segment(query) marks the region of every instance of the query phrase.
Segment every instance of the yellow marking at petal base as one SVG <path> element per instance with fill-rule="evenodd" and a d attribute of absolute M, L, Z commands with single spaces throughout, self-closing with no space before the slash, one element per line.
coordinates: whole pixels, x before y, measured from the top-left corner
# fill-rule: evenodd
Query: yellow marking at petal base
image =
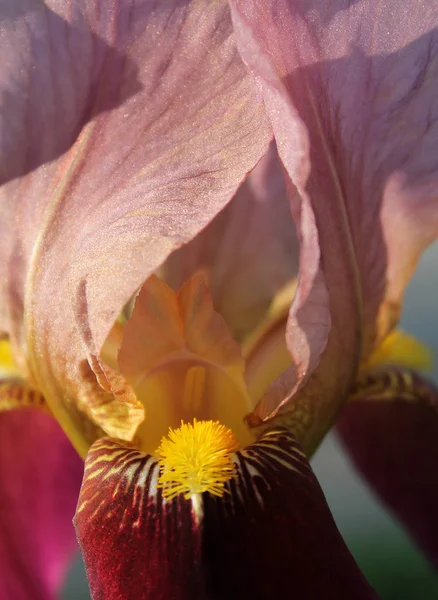
<path fill-rule="evenodd" d="M 18 368 L 14 361 L 9 340 L 7 339 L 0 339 L 0 377 L 5 376 L 12 376 L 19 375 Z"/>
<path fill-rule="evenodd" d="M 21 380 L 9 379 L 11 380 L 0 381 L 0 412 L 28 407 L 37 408 L 51 415 L 51 413 L 42 394 L 28 385 L 25 381 Z"/>
<path fill-rule="evenodd" d="M 193 424 L 186 424 L 182 423 L 180 428 L 173 430 L 169 430 L 168 438 L 163 438 L 160 445 L 155 454 L 159 457 L 160 473 L 157 486 L 163 488 L 163 495 L 168 501 L 174 498 L 179 494 L 183 494 L 186 499 L 203 492 L 207 492 L 220 497 L 224 494 L 224 484 L 235 476 L 235 468 L 230 455 L 238 449 L 238 444 L 231 430 L 216 421 L 198 421 L 194 419 Z"/>
<path fill-rule="evenodd" d="M 362 371 L 384 365 L 393 365 L 418 370 L 430 371 L 433 367 L 433 355 L 431 351 L 414 337 L 404 333 L 401 329 L 396 329 L 388 335 L 377 349 L 371 356 L 362 366 Z"/>
<path fill-rule="evenodd" d="M 183 397 L 183 406 L 186 411 L 191 411 L 194 415 L 198 412 L 201 406 L 204 393 L 207 373 L 205 367 L 197 365 L 188 369 L 185 377 Z"/>

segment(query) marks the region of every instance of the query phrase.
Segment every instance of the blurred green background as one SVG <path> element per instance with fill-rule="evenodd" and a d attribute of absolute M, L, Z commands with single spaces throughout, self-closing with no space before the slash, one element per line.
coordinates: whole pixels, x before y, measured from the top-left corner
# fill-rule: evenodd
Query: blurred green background
<path fill-rule="evenodd" d="M 330 434 L 321 446 L 313 460 L 312 465 L 324 491 L 340 531 L 365 575 L 383 600 L 438 600 L 438 576 L 396 521 L 386 511 L 353 470 L 334 435 Z M 438 280 L 438 243 L 426 252 L 406 293 L 401 324 L 404 329 L 426 343 L 438 357 L 438 317 L 437 302 Z M 89 596 L 83 567 L 79 557 L 69 572 L 62 600 L 88 600 Z M 435 361 L 434 379 L 438 384 L 438 369 Z"/>

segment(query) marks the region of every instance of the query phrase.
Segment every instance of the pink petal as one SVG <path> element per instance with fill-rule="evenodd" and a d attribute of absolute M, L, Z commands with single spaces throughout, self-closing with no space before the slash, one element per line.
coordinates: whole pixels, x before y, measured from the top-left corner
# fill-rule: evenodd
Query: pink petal
<path fill-rule="evenodd" d="M 84 419 L 79 413 L 84 411 L 100 425 L 104 424 L 87 404 L 88 395 L 79 383 L 91 375 L 87 362 L 105 379 L 96 357 L 121 307 L 148 276 L 176 248 L 195 236 L 234 194 L 243 178 L 265 152 L 271 136 L 260 97 L 236 50 L 227 3 L 221 0 L 212 6 L 190 0 L 138 3 L 132 1 L 52 2 L 29 6 L 23 1 L 5 24 L 2 40 L 6 51 L 1 81 L 9 101 L 8 124 L 2 123 L 6 143 L 1 152 L 15 154 L 7 162 L 9 176 L 21 175 L 3 188 L 1 205 L 4 227 L 0 248 L 1 280 L 6 285 L 0 293 L 2 327 L 8 330 L 23 353 L 26 344 L 30 374 L 46 396 L 56 416 L 67 430 L 77 428 Z M 125 420 L 133 431 L 139 418 L 131 398 Z M 94 434 L 76 442 L 84 452 Z M 23 305 L 26 311 L 26 332 L 21 331 Z M 31 122 L 29 140 L 23 133 Z M 66 392 L 73 403 L 62 403 Z M 37 146 L 44 137 L 42 150 Z"/>
<path fill-rule="evenodd" d="M 63 579 L 69 562 L 77 548 L 73 527 L 71 522 L 75 510 L 83 472 L 83 463 L 53 418 L 35 409 L 22 409 L 0 414 L 0 598 L 10 600 L 45 600 L 54 599 Z"/>
<path fill-rule="evenodd" d="M 232 0 L 234 26 L 241 54 L 259 83 L 273 127 L 280 155 L 300 200 L 302 248 L 300 264 L 300 290 L 290 315 L 289 346 L 298 367 L 298 383 L 309 375 L 327 340 L 324 335 L 313 334 L 315 328 L 327 331 L 327 306 L 309 312 L 303 327 L 296 326 L 296 319 L 309 302 L 309 293 L 318 265 L 318 239 L 322 258 L 322 269 L 330 294 L 331 330 L 325 355 L 315 377 L 324 384 L 314 383 L 303 395 L 304 411 L 314 410 L 309 425 L 319 421 L 328 426 L 345 398 L 361 356 L 368 355 L 376 341 L 382 338 L 398 317 L 401 294 L 421 251 L 438 233 L 438 217 L 436 187 L 438 160 L 435 152 L 438 130 L 435 121 L 437 117 L 435 63 L 437 46 L 433 28 L 438 16 L 438 8 L 433 4 L 425 6 L 403 2 L 377 3 L 365 0 L 359 3 L 273 0 Z M 279 393 L 259 406 L 259 417 L 265 418 L 273 414 L 285 391 L 297 391 L 296 378 L 291 374 Z M 315 444 L 323 428 L 317 426 Z"/>
<path fill-rule="evenodd" d="M 257 326 L 263 318 L 275 294 L 297 276 L 298 243 L 288 201 L 283 170 L 274 143 L 269 152 L 255 167 L 228 206 L 193 240 L 170 256 L 160 273 L 176 290 L 196 271 L 202 271 L 212 292 L 216 308 L 224 317 L 237 339 L 241 340 Z"/>

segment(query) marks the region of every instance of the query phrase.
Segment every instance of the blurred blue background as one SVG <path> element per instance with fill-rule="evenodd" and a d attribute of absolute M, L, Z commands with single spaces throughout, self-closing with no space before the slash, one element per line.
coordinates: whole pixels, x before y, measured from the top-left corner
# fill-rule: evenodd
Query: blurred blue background
<path fill-rule="evenodd" d="M 334 434 L 329 434 L 313 459 L 312 465 L 324 491 L 340 531 L 368 580 L 376 589 L 383 600 L 438 600 L 438 575 L 427 562 L 397 522 L 386 511 L 353 470 L 342 450 Z M 438 272 L 438 244 L 434 244 L 424 255 L 406 294 L 401 323 L 403 328 L 429 346 L 438 358 L 438 327 L 437 294 Z M 83 567 L 79 557 L 68 576 L 62 600 L 88 600 L 89 596 Z M 438 370 L 436 360 L 433 380 L 438 383 Z"/>

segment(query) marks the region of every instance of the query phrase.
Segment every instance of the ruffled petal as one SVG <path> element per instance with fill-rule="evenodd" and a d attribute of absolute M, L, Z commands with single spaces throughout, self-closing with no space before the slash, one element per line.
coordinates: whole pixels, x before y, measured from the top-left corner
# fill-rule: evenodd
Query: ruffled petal
<path fill-rule="evenodd" d="M 332 326 L 325 354 L 312 384 L 295 403 L 295 412 L 308 411 L 298 404 L 314 406 L 310 426 L 317 429 L 305 446 L 313 447 L 344 401 L 354 377 L 359 358 L 367 356 L 398 319 L 402 292 L 421 252 L 438 233 L 437 188 L 438 159 L 433 149 L 437 143 L 436 65 L 438 6 L 422 6 L 404 2 L 377 3 L 365 0 L 357 4 L 340 0 L 334 2 L 270 0 L 232 0 L 234 26 L 240 52 L 260 85 L 275 134 L 279 153 L 293 185 L 292 196 L 299 194 L 298 213 L 301 234 L 300 285 L 291 311 L 288 341 L 298 373 L 292 372 L 261 404 L 257 412 L 261 420 L 273 415 L 283 399 L 298 390 L 297 383 L 306 379 L 327 341 L 327 335 L 314 336 L 315 327 L 327 334 L 327 302 L 309 314 L 300 328 L 295 321 L 312 299 L 310 291 L 317 272 L 320 248 L 323 272 L 329 291 Z"/>
<path fill-rule="evenodd" d="M 0 239 L 2 328 L 9 330 L 24 369 L 28 367 L 30 378 L 41 388 L 54 413 L 82 452 L 97 435 L 93 428 L 75 439 L 74 431 L 82 426 L 91 392 L 103 381 L 108 395 L 102 402 L 110 409 L 114 390 L 122 391 L 122 401 L 112 405 L 127 408 L 116 423 L 124 422 L 130 438 L 141 420 L 133 396 L 113 372 L 105 371 L 97 358 L 111 326 L 126 301 L 172 251 L 195 236 L 233 196 L 240 183 L 268 148 L 271 133 L 260 97 L 237 52 L 227 2 L 220 0 L 211 6 L 196 0 L 139 3 L 129 0 L 103 2 L 54 2 L 35 3 L 24 0 L 7 6 L 2 24 L 2 86 L 9 107 L 1 126 L 6 179 L 14 177 L 1 190 L 2 229 Z M 22 329 L 24 309 L 26 313 L 26 330 Z"/>
<path fill-rule="evenodd" d="M 354 398 L 346 405 L 338 422 L 337 429 L 344 445 L 356 466 L 382 500 L 398 517 L 433 562 L 438 566 L 438 476 L 436 467 L 438 459 L 438 389 L 410 371 L 398 371 L 393 369 L 370 374 L 362 380 Z"/>
<path fill-rule="evenodd" d="M 160 271 L 160 275 L 175 289 L 179 289 L 188 278 L 198 271 L 202 272 L 212 293 L 216 310 L 222 314 L 236 339 L 243 341 L 265 317 L 274 297 L 297 276 L 298 264 L 298 242 L 287 195 L 283 170 L 274 143 L 268 154 L 262 158 L 242 185 L 230 204 L 193 240 L 182 248 L 173 253 Z"/>
<path fill-rule="evenodd" d="M 83 463 L 53 418 L 37 410 L 27 408 L 19 410 L 0 413 L 0 563 L 1 567 L 0 588 L 0 598 L 10 600 L 54 600 L 62 583 L 69 561 L 77 549 L 73 527 L 71 523 L 78 497 L 83 470 Z"/>
<path fill-rule="evenodd" d="M 243 445 L 254 440 L 242 419 L 251 407 L 246 388 L 244 376 L 245 367 L 240 348 L 232 336 L 223 317 L 215 311 L 211 295 L 202 276 L 198 274 L 190 278 L 176 294 L 167 284 L 154 275 L 146 281 L 136 299 L 132 315 L 125 326 L 119 357 L 120 370 L 132 386 L 145 408 L 145 419 L 135 434 L 143 450 L 153 452 L 168 429 L 178 427 L 181 421 L 191 422 L 195 416 L 199 420 L 218 420 L 233 431 Z"/>
<path fill-rule="evenodd" d="M 307 461 L 292 435 L 285 430 L 271 430 L 256 443 L 234 455 L 237 476 L 226 484 L 226 492 L 221 498 L 208 493 L 192 495 L 188 500 L 181 494 L 172 500 L 164 501 L 161 488 L 156 488 L 159 469 L 156 459 L 108 439 L 96 441 L 87 458 L 85 476 L 74 524 L 83 552 L 93 600 L 138 600 L 197 599 L 250 598 L 265 600 L 280 597 L 370 600 L 378 597 L 364 579 L 337 530 L 322 493 Z"/>

